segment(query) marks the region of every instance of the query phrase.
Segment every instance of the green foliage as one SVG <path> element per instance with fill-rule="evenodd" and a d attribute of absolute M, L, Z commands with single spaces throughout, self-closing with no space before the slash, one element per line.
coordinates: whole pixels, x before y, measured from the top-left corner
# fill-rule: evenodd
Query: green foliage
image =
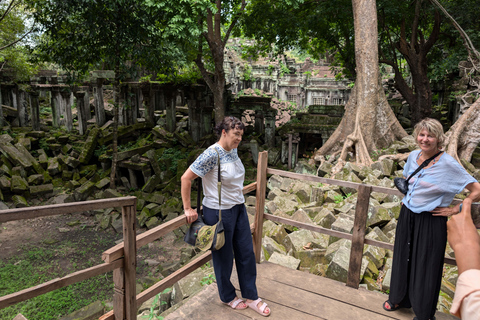
<path fill-rule="evenodd" d="M 99 158 L 103 155 L 106 155 L 109 149 L 110 148 L 106 145 L 97 145 L 97 146 L 94 152 L 94 156 L 98 158 Z"/>
<path fill-rule="evenodd" d="M 207 285 L 208 285 L 215 282 L 216 279 L 215 278 L 214 274 L 211 274 L 204 276 L 200 282 L 202 286 Z"/>
<path fill-rule="evenodd" d="M 351 196 L 353 194 L 349 193 L 345 195 L 346 196 L 340 195 L 338 194 L 334 196 L 334 201 L 336 204 L 340 203 L 344 200 Z"/>
<path fill-rule="evenodd" d="M 180 160 L 186 159 L 188 155 L 180 150 L 176 148 L 170 148 L 165 150 L 157 160 L 162 170 L 168 170 L 174 174 L 178 173 L 177 172 L 178 162 Z"/>
<path fill-rule="evenodd" d="M 242 77 L 243 80 L 248 81 L 252 81 L 256 80 L 252 77 L 252 68 L 249 64 L 245 64 L 244 67 L 244 71 Z"/>
<path fill-rule="evenodd" d="M 290 70 L 287 65 L 286 65 L 282 63 L 280 63 L 280 77 L 282 77 L 286 74 L 290 74 Z"/>
<path fill-rule="evenodd" d="M 161 295 L 169 292 L 173 289 L 169 288 L 168 288 L 164 290 L 161 293 L 156 295 L 152 304 L 150 307 L 149 312 L 149 314 L 141 317 L 146 318 L 149 320 L 155 319 L 159 320 L 163 320 L 164 318 L 155 314 L 155 309 L 157 306 L 161 306 L 167 304 L 167 302 L 161 300 Z"/>
<path fill-rule="evenodd" d="M 274 69 L 275 71 L 275 66 L 270 64 L 269 66 L 268 64 L 268 68 L 266 74 L 270 76 L 271 74 L 272 76 Z"/>
<path fill-rule="evenodd" d="M 26 42 L 22 40 L 31 30 L 27 29 L 27 24 L 31 24 L 28 15 L 25 13 L 22 1 L 18 1 L 7 11 L 10 1 L 0 2 L 0 49 L 0 61 L 1 69 L 3 69 L 4 75 L 9 75 L 18 80 L 28 80 L 30 76 L 34 75 L 38 67 L 31 63 L 31 57 L 30 52 L 26 46 Z"/>

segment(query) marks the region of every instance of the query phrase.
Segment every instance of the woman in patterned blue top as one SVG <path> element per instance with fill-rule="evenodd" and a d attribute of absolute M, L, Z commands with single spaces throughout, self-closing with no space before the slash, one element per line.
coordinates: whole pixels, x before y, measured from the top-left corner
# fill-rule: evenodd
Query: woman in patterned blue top
<path fill-rule="evenodd" d="M 181 192 L 185 214 L 188 223 L 194 222 L 197 218 L 197 211 L 191 207 L 191 184 L 194 179 L 201 176 L 204 194 L 203 205 L 203 216 L 206 224 L 213 225 L 218 222 L 219 205 L 217 184 L 218 170 L 217 160 L 220 155 L 220 165 L 222 185 L 221 192 L 221 199 L 222 219 L 225 231 L 225 244 L 219 251 L 212 251 L 212 258 L 220 299 L 234 309 L 244 309 L 249 307 L 263 316 L 270 316 L 270 310 L 264 302 L 258 297 L 256 285 L 256 265 L 249 222 L 244 202 L 243 189 L 245 170 L 237 152 L 237 148 L 242 139 L 244 131 L 244 124 L 238 119 L 234 117 L 225 117 L 223 121 L 215 127 L 215 131 L 219 137 L 219 141 L 205 150 L 183 174 L 181 180 Z M 246 302 L 236 296 L 235 288 L 230 281 L 234 257 L 236 266 L 241 293 Z"/>
<path fill-rule="evenodd" d="M 424 320 L 435 319 L 435 314 L 441 283 L 447 235 L 446 221 L 447 217 L 460 212 L 460 204 L 449 206 L 455 195 L 461 192 L 466 188 L 470 191 L 469 198 L 475 201 L 480 199 L 480 185 L 453 157 L 442 151 L 430 163 L 409 180 L 409 187 L 407 193 L 402 200 L 402 206 L 397 226 L 395 240 L 389 299 L 383 303 L 383 308 L 388 311 L 412 307 L 416 316 L 413 320 Z M 443 147 L 445 139 L 442 126 L 437 120 L 426 118 L 416 125 L 413 134 L 420 149 L 411 152 L 404 167 L 403 176 L 408 177 L 426 160 L 438 153 Z"/>

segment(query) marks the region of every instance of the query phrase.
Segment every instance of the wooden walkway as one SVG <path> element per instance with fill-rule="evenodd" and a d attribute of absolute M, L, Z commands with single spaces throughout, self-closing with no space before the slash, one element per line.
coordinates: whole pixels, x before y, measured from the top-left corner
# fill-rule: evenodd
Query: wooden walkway
<path fill-rule="evenodd" d="M 381 304 L 387 299 L 387 295 L 362 289 L 355 289 L 348 287 L 343 283 L 326 278 L 291 269 L 267 262 L 257 264 L 257 284 L 259 295 L 271 307 L 272 313 L 270 317 L 266 318 L 249 309 L 238 311 L 225 306 L 219 301 L 217 288 L 215 284 L 206 286 L 204 290 L 180 304 L 176 309 L 166 316 L 163 320 L 198 319 L 220 319 L 237 320 L 254 319 L 287 320 L 317 320 L 321 319 L 336 320 L 355 320 L 359 319 L 372 320 L 385 320 L 389 319 L 412 320 L 414 316 L 412 309 L 403 309 L 393 312 L 384 311 Z M 437 311 L 436 316 L 437 320 L 453 320 L 458 318 Z M 232 277 L 237 289 L 236 271 Z M 239 291 L 237 296 L 241 296 Z"/>

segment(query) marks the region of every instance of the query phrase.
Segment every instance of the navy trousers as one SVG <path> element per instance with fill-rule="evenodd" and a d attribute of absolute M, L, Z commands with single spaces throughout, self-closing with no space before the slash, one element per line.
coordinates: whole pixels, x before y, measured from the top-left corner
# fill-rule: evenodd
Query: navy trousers
<path fill-rule="evenodd" d="M 228 303 L 233 300 L 236 296 L 235 288 L 230 280 L 233 268 L 233 263 L 234 257 L 241 293 L 243 298 L 252 300 L 256 300 L 258 297 L 256 285 L 256 264 L 250 227 L 246 210 L 244 204 L 239 204 L 227 210 L 222 210 L 222 219 L 225 231 L 225 244 L 220 250 L 212 252 L 212 258 L 219 294 L 221 301 Z M 205 224 L 212 225 L 218 222 L 218 210 L 209 208 L 203 206 L 203 213 Z"/>
<path fill-rule="evenodd" d="M 434 317 L 440 289 L 443 269 L 443 265 L 447 236 L 446 217 L 434 216 L 429 212 L 423 212 L 419 214 L 413 212 L 403 205 L 400 214 L 396 231 L 389 299 L 392 304 L 398 304 L 403 307 L 412 307 L 418 320 L 428 320 Z"/>

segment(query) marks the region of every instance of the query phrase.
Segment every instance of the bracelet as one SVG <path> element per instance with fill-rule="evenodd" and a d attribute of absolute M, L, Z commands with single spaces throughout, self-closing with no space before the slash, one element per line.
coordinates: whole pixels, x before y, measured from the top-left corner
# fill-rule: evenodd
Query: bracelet
<path fill-rule="evenodd" d="M 463 211 L 462 210 L 463 203 L 461 203 L 459 207 L 459 212 Z"/>

